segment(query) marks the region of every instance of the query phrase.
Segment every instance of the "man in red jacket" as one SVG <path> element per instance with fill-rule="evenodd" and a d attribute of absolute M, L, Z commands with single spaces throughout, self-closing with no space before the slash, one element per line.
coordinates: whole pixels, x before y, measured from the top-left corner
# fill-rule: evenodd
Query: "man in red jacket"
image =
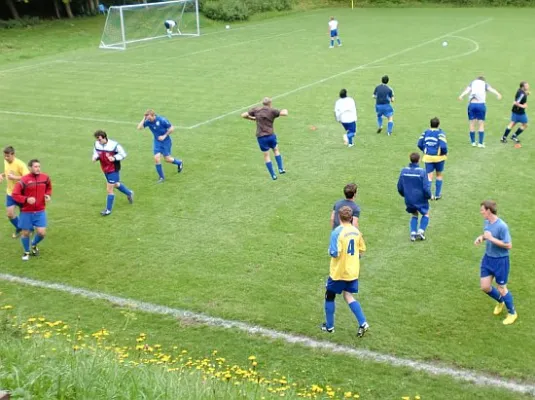
<path fill-rule="evenodd" d="M 35 228 L 35 233 L 34 238 L 31 244 L 31 254 L 36 256 L 40 253 L 37 245 L 43 240 L 46 233 L 47 221 L 45 208 L 47 203 L 51 198 L 52 188 L 51 181 L 48 175 L 41 173 L 41 166 L 39 160 L 33 158 L 28 164 L 30 170 L 29 174 L 23 176 L 16 184 L 13 190 L 12 195 L 13 199 L 21 205 L 21 212 L 19 218 L 19 229 L 21 229 L 21 241 L 24 249 L 24 253 L 22 257 L 23 262 L 29 260 L 30 254 L 30 231 Z"/>

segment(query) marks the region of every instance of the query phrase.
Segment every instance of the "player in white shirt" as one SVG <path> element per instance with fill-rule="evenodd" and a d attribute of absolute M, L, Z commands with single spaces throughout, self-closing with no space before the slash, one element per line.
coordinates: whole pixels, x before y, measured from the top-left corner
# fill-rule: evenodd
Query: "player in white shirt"
<path fill-rule="evenodd" d="M 174 20 L 165 20 L 164 25 L 166 29 L 168 37 L 171 37 L 173 32 L 173 30 L 177 24 Z M 177 30 L 178 32 L 178 28 L 177 26 Z"/>
<path fill-rule="evenodd" d="M 330 43 L 330 48 L 334 48 L 334 42 L 336 38 L 339 47 L 342 46 L 340 39 L 338 37 L 338 22 L 332 15 L 328 24 L 329 25 Z"/>
<path fill-rule="evenodd" d="M 340 98 L 336 101 L 334 111 L 336 120 L 341 123 L 346 132 L 343 136 L 344 144 L 350 147 L 354 147 L 353 139 L 356 133 L 357 111 L 355 102 L 353 98 L 347 96 L 347 89 L 342 89 L 339 94 Z"/>
<path fill-rule="evenodd" d="M 502 98 L 502 95 L 488 84 L 483 76 L 480 76 L 473 80 L 461 94 L 458 100 L 462 100 L 465 95 L 469 94 L 468 117 L 469 120 L 470 136 L 471 143 L 473 147 L 477 147 L 484 148 L 484 126 L 486 115 L 486 91 L 490 92 L 496 95 L 499 100 Z M 476 121 L 479 122 L 479 143 L 476 143 L 475 136 L 475 127 Z"/>

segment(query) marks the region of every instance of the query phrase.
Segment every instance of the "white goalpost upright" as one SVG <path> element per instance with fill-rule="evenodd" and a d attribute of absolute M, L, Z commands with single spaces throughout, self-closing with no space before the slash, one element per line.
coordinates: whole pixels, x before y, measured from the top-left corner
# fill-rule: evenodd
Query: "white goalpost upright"
<path fill-rule="evenodd" d="M 171 36 L 200 36 L 199 9 L 198 0 L 175 0 L 161 2 L 109 7 L 105 25 L 99 47 L 105 49 L 125 50 L 128 44 Z M 168 34 L 165 24 L 167 20 L 175 21 L 175 25 L 171 30 L 171 34 Z"/>

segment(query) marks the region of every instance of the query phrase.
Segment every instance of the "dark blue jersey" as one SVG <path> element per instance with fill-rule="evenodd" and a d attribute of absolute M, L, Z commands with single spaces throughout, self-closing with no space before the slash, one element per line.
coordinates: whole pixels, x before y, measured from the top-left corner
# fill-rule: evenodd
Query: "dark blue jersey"
<path fill-rule="evenodd" d="M 515 97 L 515 103 L 518 103 L 523 105 L 526 104 L 528 94 L 521 89 L 519 89 L 516 94 Z M 516 114 L 525 114 L 525 109 L 514 104 L 512 108 L 512 112 Z"/>
<path fill-rule="evenodd" d="M 393 97 L 394 97 L 394 93 L 392 89 L 387 85 L 385 84 L 381 84 L 376 87 L 373 94 L 376 99 L 376 103 L 377 105 L 386 104 L 390 104 Z"/>

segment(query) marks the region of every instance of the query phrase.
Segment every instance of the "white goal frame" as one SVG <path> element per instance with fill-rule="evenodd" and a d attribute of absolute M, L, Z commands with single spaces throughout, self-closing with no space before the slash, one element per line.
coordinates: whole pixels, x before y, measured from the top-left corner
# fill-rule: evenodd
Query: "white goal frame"
<path fill-rule="evenodd" d="M 111 6 L 109 7 L 103 32 L 100 43 L 99 48 L 103 49 L 124 50 L 126 49 L 126 45 L 129 44 L 167 37 L 169 36 L 165 34 L 145 38 L 128 40 L 126 34 L 123 10 L 130 10 L 140 8 L 154 7 L 173 4 L 180 4 L 191 3 L 195 5 L 196 33 L 182 33 L 179 28 L 185 8 L 181 10 L 182 12 L 177 20 L 177 33 L 172 33 L 172 36 L 200 36 L 199 4 L 197 0 L 174 0 L 172 1 L 167 1 L 119 6 Z M 115 10 L 118 10 L 120 19 L 121 40 L 115 43 L 105 43 L 106 28 L 110 22 L 110 17 Z"/>

